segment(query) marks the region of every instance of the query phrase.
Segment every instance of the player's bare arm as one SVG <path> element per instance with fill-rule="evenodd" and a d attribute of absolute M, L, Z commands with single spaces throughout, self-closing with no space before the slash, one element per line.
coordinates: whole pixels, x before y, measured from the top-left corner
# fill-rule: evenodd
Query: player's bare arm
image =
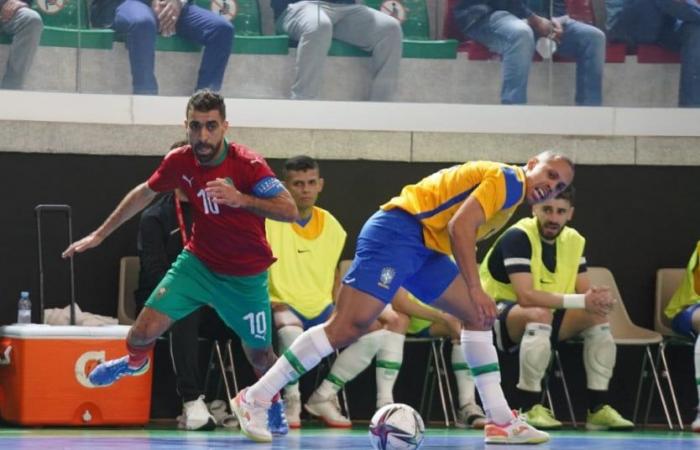
<path fill-rule="evenodd" d="M 214 202 L 234 208 L 244 208 L 256 214 L 270 219 L 289 222 L 298 220 L 299 216 L 297 207 L 291 195 L 286 189 L 282 191 L 274 197 L 270 198 L 261 198 L 245 194 L 241 192 L 233 185 L 226 180 L 221 178 L 207 182 L 206 193 Z"/>
<path fill-rule="evenodd" d="M 156 192 L 150 189 L 145 181 L 131 190 L 121 201 L 115 209 L 103 223 L 95 230 L 86 236 L 70 245 L 62 254 L 63 258 L 71 257 L 76 253 L 80 253 L 84 251 L 97 246 L 108 236 L 122 224 L 146 207 L 153 199 L 156 195 Z"/>
<path fill-rule="evenodd" d="M 485 214 L 480 204 L 475 198 L 470 196 L 462 204 L 448 224 L 448 230 L 452 251 L 461 274 L 469 290 L 470 296 L 475 305 L 479 315 L 478 319 L 487 327 L 491 327 L 497 315 L 495 303 L 491 297 L 485 293 L 481 285 L 478 272 L 478 265 L 476 259 L 476 247 L 478 227 L 485 222 Z"/>
<path fill-rule="evenodd" d="M 401 287 L 390 303 L 395 310 L 406 315 L 416 317 L 433 322 L 447 323 L 448 318 L 448 314 L 439 310 L 432 308 L 426 308 L 423 304 L 410 300 L 407 291 Z"/>
<path fill-rule="evenodd" d="M 525 307 L 564 308 L 563 294 L 557 293 L 551 293 L 544 291 L 534 289 L 532 274 L 522 272 L 508 275 L 517 297 L 517 302 L 520 306 Z M 587 275 L 583 273 L 577 276 L 576 288 L 576 292 L 585 296 L 585 309 L 593 314 L 606 315 L 614 302 L 608 288 L 591 288 Z"/>

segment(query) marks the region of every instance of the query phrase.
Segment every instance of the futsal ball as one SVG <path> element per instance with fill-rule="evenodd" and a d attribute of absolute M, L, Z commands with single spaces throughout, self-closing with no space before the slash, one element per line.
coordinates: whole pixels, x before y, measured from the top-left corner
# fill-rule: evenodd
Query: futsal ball
<path fill-rule="evenodd" d="M 378 450 L 417 450 L 421 445 L 424 438 L 425 427 L 421 416 L 411 407 L 405 404 L 395 403 L 384 406 L 377 410 L 370 421 L 369 432 L 370 441 L 373 449 Z"/>

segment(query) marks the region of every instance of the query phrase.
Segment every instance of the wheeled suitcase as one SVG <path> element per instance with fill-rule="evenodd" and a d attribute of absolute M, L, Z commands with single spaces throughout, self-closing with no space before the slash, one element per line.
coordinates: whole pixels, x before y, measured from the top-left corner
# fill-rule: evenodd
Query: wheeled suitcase
<path fill-rule="evenodd" d="M 101 360 L 118 358 L 126 353 L 125 340 L 129 327 L 116 325 L 103 327 L 57 326 L 38 324 L 17 325 L 0 326 L 0 415 L 3 420 L 20 425 L 141 425 L 148 423 L 150 410 L 152 369 L 139 376 L 122 378 L 110 386 L 98 388 L 89 382 L 87 375 Z M 41 246 L 41 214 L 48 212 L 59 212 L 67 214 L 69 241 L 72 242 L 70 206 L 66 205 L 40 205 L 36 207 L 39 254 L 40 295 L 41 318 L 43 322 L 43 260 Z M 73 265 L 70 259 L 70 277 L 71 305 L 75 303 Z M 71 315 L 71 323 L 75 323 L 74 311 Z"/>

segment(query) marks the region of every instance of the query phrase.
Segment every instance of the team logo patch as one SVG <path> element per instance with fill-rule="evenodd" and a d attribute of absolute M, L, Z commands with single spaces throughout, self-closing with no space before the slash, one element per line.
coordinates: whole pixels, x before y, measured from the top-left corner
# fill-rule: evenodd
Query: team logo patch
<path fill-rule="evenodd" d="M 378 285 L 383 288 L 389 289 L 392 282 L 395 276 L 395 270 L 391 267 L 384 267 L 381 272 L 379 281 Z"/>
<path fill-rule="evenodd" d="M 160 287 L 156 293 L 156 299 L 160 299 L 165 296 L 165 295 L 167 292 L 167 288 L 165 287 Z"/>
<path fill-rule="evenodd" d="M 42 12 L 49 14 L 56 14 L 64 8 L 66 0 L 37 0 L 37 5 Z"/>
<path fill-rule="evenodd" d="M 211 11 L 226 18 L 228 21 L 233 21 L 237 14 L 238 10 L 237 4 L 235 0 L 213 0 L 211 3 Z"/>
<path fill-rule="evenodd" d="M 406 7 L 399 1 L 395 0 L 385 0 L 380 6 L 380 11 L 395 18 L 401 22 L 404 22 L 406 19 L 408 11 Z"/>

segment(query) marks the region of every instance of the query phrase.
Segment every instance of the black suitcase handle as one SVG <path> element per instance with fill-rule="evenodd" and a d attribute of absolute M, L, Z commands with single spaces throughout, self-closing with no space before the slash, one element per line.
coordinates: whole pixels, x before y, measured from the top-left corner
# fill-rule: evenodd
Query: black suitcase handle
<path fill-rule="evenodd" d="M 65 214 L 67 219 L 68 227 L 68 246 L 73 242 L 72 233 L 72 211 L 70 205 L 60 204 L 40 204 L 34 208 L 36 217 L 37 231 L 38 256 L 39 268 L 39 288 L 40 310 L 40 323 L 44 324 L 44 271 L 42 245 L 42 238 L 41 217 L 43 213 L 51 213 L 56 212 Z M 76 325 L 75 309 L 74 263 L 72 255 L 69 260 L 70 313 L 70 325 Z"/>

